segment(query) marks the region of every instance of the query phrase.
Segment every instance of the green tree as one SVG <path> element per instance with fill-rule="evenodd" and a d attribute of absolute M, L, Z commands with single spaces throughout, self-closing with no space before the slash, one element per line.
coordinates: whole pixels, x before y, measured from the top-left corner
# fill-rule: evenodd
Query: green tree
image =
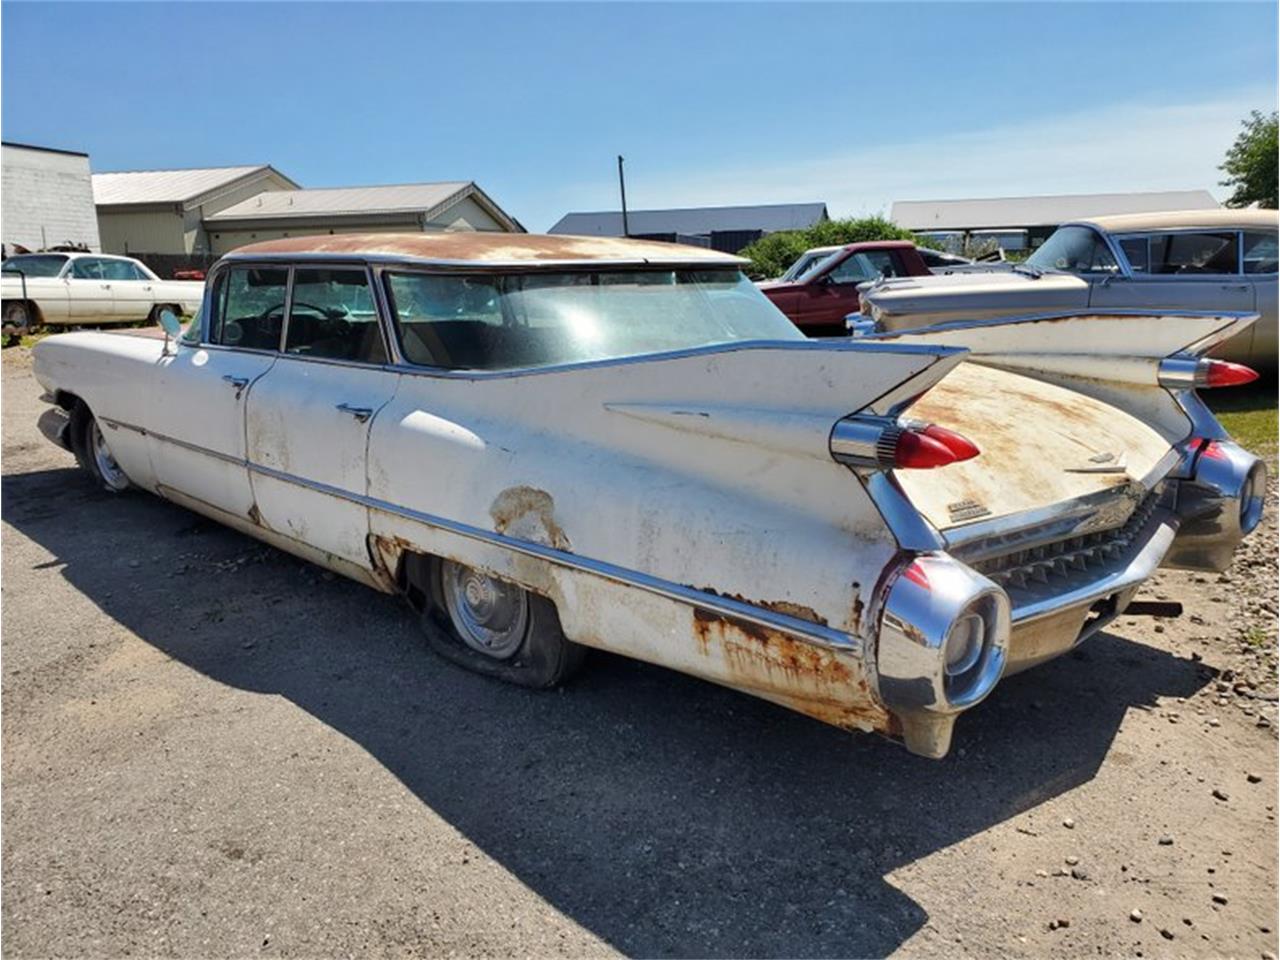
<path fill-rule="evenodd" d="M 857 218 L 823 221 L 806 230 L 784 231 L 768 234 L 739 252 L 751 260 L 745 271 L 755 280 L 780 276 L 804 251 L 815 247 L 841 245 L 856 242 L 892 239 L 902 239 L 920 242 L 913 233 L 879 216 L 867 218 Z"/>
<path fill-rule="evenodd" d="M 1280 176 L 1278 161 L 1277 113 L 1273 112 L 1268 116 L 1253 110 L 1250 117 L 1242 122 L 1243 129 L 1227 152 L 1224 162 L 1220 167 L 1228 176 L 1220 185 L 1234 187 L 1234 192 L 1227 202 L 1227 206 L 1240 207 L 1256 202 L 1263 207 L 1275 209 L 1279 206 L 1278 199 Z"/>

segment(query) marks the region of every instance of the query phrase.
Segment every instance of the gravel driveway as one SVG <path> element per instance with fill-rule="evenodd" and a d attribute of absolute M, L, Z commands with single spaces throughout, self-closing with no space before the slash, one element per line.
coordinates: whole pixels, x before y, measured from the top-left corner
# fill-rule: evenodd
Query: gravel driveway
<path fill-rule="evenodd" d="M 772 706 L 677 674 L 600 653 L 565 691 L 535 694 L 462 672 L 428 655 L 404 607 L 150 496 L 100 494 L 35 430 L 39 394 L 24 347 L 3 352 L 3 945 L 6 956 L 426 955 L 869 956 L 1266 956 L 1277 951 L 1276 512 L 1225 577 L 1164 572 L 1145 594 L 1184 601 L 1188 615 L 1170 622 L 1125 618 L 1072 655 L 1009 681 L 959 724 L 951 757 L 929 762 L 870 736 L 851 736 Z"/>

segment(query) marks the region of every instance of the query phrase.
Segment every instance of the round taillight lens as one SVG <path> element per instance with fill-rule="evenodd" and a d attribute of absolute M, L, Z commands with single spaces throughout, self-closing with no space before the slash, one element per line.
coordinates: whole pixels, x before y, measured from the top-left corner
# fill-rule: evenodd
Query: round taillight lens
<path fill-rule="evenodd" d="M 986 631 L 986 622 L 978 612 L 968 612 L 958 618 L 948 632 L 945 643 L 946 673 L 950 678 L 962 675 L 974 667 L 981 655 Z"/>

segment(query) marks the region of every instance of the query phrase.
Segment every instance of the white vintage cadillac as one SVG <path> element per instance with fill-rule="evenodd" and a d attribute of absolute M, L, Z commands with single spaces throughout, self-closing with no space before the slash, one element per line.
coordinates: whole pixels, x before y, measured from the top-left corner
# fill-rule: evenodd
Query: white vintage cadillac
<path fill-rule="evenodd" d="M 202 301 L 204 284 L 192 281 L 161 280 L 141 262 L 127 257 L 92 254 L 50 252 L 18 255 L 5 260 L 0 274 L 3 333 L 12 337 L 38 326 L 125 323 L 157 318 L 160 309 L 168 309 L 177 314 L 194 314 Z"/>
<path fill-rule="evenodd" d="M 900 737 L 918 755 L 944 756 L 957 716 L 986 697 L 1003 676 L 1067 652 L 1129 607 L 1139 586 L 1160 564 L 1220 570 L 1262 514 L 1264 466 L 1228 439 L 1195 391 L 1248 373 L 1199 354 L 1253 322 L 1250 315 L 1083 315 L 914 332 L 877 342 L 806 341 L 742 274 L 740 260 L 703 249 L 619 239 L 439 233 L 295 238 L 256 244 L 226 257 L 211 271 L 200 320 L 176 341 L 131 333 L 78 332 L 47 338 L 35 348 L 35 373 L 53 405 L 40 423 L 108 492 L 140 487 L 413 604 L 433 650 L 459 665 L 536 688 L 561 682 L 591 646 L 666 666 L 779 703 L 834 725 Z"/>

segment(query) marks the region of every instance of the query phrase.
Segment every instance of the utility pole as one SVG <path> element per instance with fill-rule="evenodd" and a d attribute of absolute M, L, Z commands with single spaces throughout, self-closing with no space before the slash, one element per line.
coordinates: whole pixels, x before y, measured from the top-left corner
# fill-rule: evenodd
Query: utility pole
<path fill-rule="evenodd" d="M 618 155 L 617 160 L 620 191 L 623 232 L 623 237 L 629 237 L 629 229 L 626 199 L 624 170 L 623 169 L 624 159 L 622 155 Z"/>

